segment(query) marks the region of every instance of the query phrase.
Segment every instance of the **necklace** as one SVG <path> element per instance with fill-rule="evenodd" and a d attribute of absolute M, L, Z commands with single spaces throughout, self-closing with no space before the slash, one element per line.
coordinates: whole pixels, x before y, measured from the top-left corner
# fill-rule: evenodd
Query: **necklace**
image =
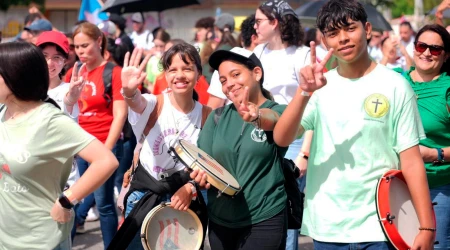
<path fill-rule="evenodd" d="M 176 133 L 178 136 L 179 132 L 179 122 L 175 119 L 174 110 L 173 110 L 174 108 L 171 102 L 171 114 L 173 121 L 175 125 Z M 187 113 L 184 115 L 189 114 L 194 110 L 195 106 L 195 101 L 194 104 L 192 106 L 191 110 Z M 169 93 L 169 101 L 170 99 L 171 93 L 170 95 Z"/>

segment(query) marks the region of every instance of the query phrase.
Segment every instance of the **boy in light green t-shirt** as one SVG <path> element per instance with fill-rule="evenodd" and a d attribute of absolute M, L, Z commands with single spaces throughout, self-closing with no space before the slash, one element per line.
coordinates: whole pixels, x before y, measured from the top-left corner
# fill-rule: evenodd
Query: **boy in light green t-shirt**
<path fill-rule="evenodd" d="M 375 193 L 378 180 L 389 169 L 401 169 L 408 185 L 418 217 L 421 229 L 414 242 L 413 249 L 433 249 L 434 227 L 431 204 L 425 171 L 418 145 L 420 139 L 425 138 L 414 93 L 407 82 L 397 73 L 372 61 L 368 55 L 367 42 L 371 35 L 372 27 L 367 21 L 367 16 L 362 5 L 355 0 L 330 0 L 320 10 L 317 19 L 317 25 L 324 35 L 323 41 L 329 50 L 326 58 L 320 63 L 316 63 L 315 44 L 311 43 L 311 65 L 300 70 L 301 83 L 297 94 L 285 110 L 275 128 L 274 133 L 281 131 L 274 139 L 278 146 L 287 146 L 299 134 L 306 130 L 314 130 L 314 135 L 309 156 L 305 206 L 303 217 L 302 233 L 313 238 L 316 249 L 393 249 L 392 244 L 388 243 L 376 214 Z M 332 53 L 338 59 L 338 67 L 323 75 L 323 69 Z M 311 101 L 304 91 L 314 92 Z"/>

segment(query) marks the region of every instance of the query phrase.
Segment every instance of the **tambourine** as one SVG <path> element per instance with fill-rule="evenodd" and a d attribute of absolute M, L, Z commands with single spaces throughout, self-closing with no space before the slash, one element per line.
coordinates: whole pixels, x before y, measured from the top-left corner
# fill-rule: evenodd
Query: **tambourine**
<path fill-rule="evenodd" d="M 199 218 L 192 210 L 182 211 L 174 209 L 170 206 L 170 202 L 166 203 L 162 203 L 151 210 L 144 219 L 141 229 L 141 241 L 145 250 L 167 250 L 171 249 L 190 250 L 198 250 L 201 246 L 203 238 L 203 227 Z"/>
<path fill-rule="evenodd" d="M 396 249 L 405 250 L 410 249 L 414 242 L 415 237 L 419 234 L 419 229 L 420 225 L 405 178 L 400 170 L 389 170 L 381 177 L 378 183 L 376 193 L 376 198 L 377 214 L 383 230 L 388 239 Z M 434 225 L 434 229 L 436 226 L 435 215 L 433 210 Z"/>
<path fill-rule="evenodd" d="M 206 153 L 194 145 L 185 140 L 180 140 L 170 149 L 180 161 L 187 167 L 193 170 L 198 169 L 205 171 L 207 176 L 207 181 L 213 186 L 219 190 L 219 195 L 224 193 L 230 196 L 237 195 L 241 189 L 240 185 L 232 175 L 223 167 L 219 163 Z"/>

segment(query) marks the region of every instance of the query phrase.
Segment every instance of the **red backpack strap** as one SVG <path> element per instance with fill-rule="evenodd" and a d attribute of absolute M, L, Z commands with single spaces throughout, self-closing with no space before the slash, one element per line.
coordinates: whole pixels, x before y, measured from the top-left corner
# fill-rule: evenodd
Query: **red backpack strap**
<path fill-rule="evenodd" d="M 204 123 L 205 123 L 207 118 L 212 111 L 212 108 L 204 105 L 202 105 L 202 117 L 201 126 L 203 129 Z"/>
<path fill-rule="evenodd" d="M 151 113 L 148 120 L 143 132 L 143 136 L 147 136 L 150 131 L 154 126 L 158 118 L 162 111 L 162 108 L 164 104 L 164 94 L 160 94 L 156 96 L 157 98 L 155 107 Z"/>

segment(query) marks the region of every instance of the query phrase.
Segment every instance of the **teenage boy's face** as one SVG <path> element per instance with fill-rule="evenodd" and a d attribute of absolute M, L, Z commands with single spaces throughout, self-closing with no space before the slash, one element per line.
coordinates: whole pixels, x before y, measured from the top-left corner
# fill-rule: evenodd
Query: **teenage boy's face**
<path fill-rule="evenodd" d="M 324 43 L 328 49 L 334 48 L 334 55 L 341 61 L 349 63 L 353 62 L 358 59 L 362 54 L 367 53 L 367 41 L 370 37 L 372 29 L 371 24 L 367 22 L 364 26 L 361 21 L 354 21 L 350 19 L 348 21 L 349 25 L 347 26 L 325 30 L 323 38 Z"/>

